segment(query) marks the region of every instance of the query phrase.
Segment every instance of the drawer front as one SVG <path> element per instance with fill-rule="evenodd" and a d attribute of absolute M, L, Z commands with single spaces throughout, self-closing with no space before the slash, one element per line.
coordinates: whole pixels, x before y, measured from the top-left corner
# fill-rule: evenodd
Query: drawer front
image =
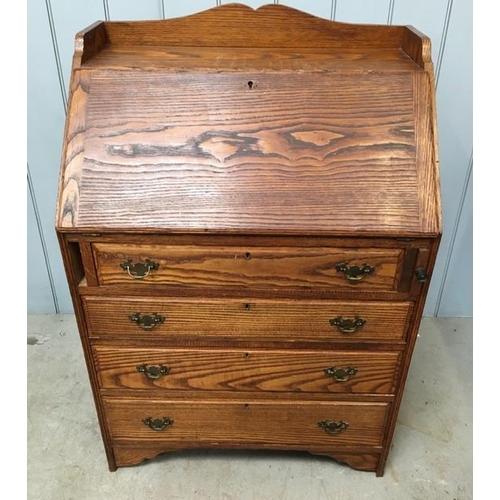
<path fill-rule="evenodd" d="M 333 287 L 340 289 L 349 289 L 356 287 L 360 289 L 396 291 L 401 270 L 404 251 L 400 249 L 305 248 L 290 247 L 280 248 L 260 247 L 149 245 L 137 245 L 94 243 L 93 247 L 99 284 L 104 285 L 129 284 L 133 286 L 144 285 L 167 285 L 191 287 L 238 287 L 300 289 L 300 288 L 329 289 Z"/>
<path fill-rule="evenodd" d="M 100 386 L 107 389 L 137 389 L 156 390 L 160 389 L 177 390 L 302 392 L 361 393 L 388 394 L 394 392 L 400 359 L 400 352 L 387 352 L 325 351 L 321 352 L 305 351 L 286 351 L 198 349 L 119 348 L 95 346 L 94 350 Z"/>
<path fill-rule="evenodd" d="M 231 401 L 209 402 L 129 400 L 105 398 L 104 405 L 112 439 L 137 442 L 146 441 L 180 443 L 214 444 L 249 443 L 267 446 L 292 444 L 297 449 L 318 446 L 332 447 L 341 446 L 382 446 L 388 403 L 283 402 L 248 401 L 244 403 Z"/>
<path fill-rule="evenodd" d="M 174 298 L 170 299 L 132 298 L 105 298 L 94 296 L 82 296 L 90 337 L 131 337 L 141 339 L 160 336 L 170 338 L 192 336 L 203 338 L 222 338 L 283 341 L 292 340 L 353 341 L 372 340 L 403 340 L 413 305 L 409 302 L 312 301 L 292 300 L 236 299 Z"/>

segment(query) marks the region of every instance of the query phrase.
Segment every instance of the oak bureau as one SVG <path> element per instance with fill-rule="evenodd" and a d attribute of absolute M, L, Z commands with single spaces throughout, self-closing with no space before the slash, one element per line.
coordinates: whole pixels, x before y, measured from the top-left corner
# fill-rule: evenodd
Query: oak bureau
<path fill-rule="evenodd" d="M 321 19 L 284 6 L 266 5 L 257 10 L 231 3 L 187 17 L 159 21 L 97 22 L 76 36 L 58 199 L 56 226 L 110 470 L 139 463 L 168 451 L 192 448 L 225 448 L 298 450 L 327 455 L 354 468 L 383 474 L 440 238 L 441 225 L 434 81 L 429 39 L 411 27 L 344 24 Z"/>

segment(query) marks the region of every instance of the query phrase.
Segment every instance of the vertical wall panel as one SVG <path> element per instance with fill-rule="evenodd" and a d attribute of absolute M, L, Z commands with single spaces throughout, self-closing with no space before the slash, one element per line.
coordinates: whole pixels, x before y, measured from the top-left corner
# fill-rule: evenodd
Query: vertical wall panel
<path fill-rule="evenodd" d="M 27 279 L 27 305 L 28 313 L 35 314 L 52 314 L 56 312 L 52 293 L 43 251 L 37 225 L 34 208 L 29 190 L 28 189 L 27 198 L 28 205 L 27 210 L 27 264 L 28 268 Z"/>
<path fill-rule="evenodd" d="M 64 107 L 54 50 L 45 1 L 30 1 L 28 6 L 27 81 L 27 157 L 38 204 L 38 209 L 54 282 L 61 311 L 71 311 L 72 307 L 54 227 L 56 199 L 64 122 Z M 36 272 L 29 268 L 28 273 Z"/>
<path fill-rule="evenodd" d="M 180 1 L 164 0 L 165 11 L 165 15 L 167 18 L 174 17 L 178 17 L 187 15 L 206 10 L 215 6 L 217 1 L 213 0 L 186 0 Z"/>
<path fill-rule="evenodd" d="M 390 0 L 337 0 L 336 11 L 336 20 L 343 22 L 362 23 L 383 24 L 387 24 L 388 16 L 389 12 Z"/>
<path fill-rule="evenodd" d="M 448 269 L 445 279 L 442 297 L 438 311 L 438 316 L 449 317 L 457 317 L 464 316 L 468 317 L 473 315 L 473 268 L 472 264 L 473 244 L 473 196 L 472 177 L 467 186 L 466 194 L 459 222 Z"/>
<path fill-rule="evenodd" d="M 397 25 L 412 25 L 426 35 L 431 38 L 432 48 L 432 55 L 434 64 L 436 67 L 442 35 L 445 24 L 446 14 L 449 0 L 420 0 L 417 2 L 400 0 L 395 2 L 392 20 L 392 24 Z"/>
<path fill-rule="evenodd" d="M 162 19 L 162 4 L 161 0 L 108 0 L 109 12 L 110 20 L 119 20 Z"/>
<path fill-rule="evenodd" d="M 309 0 L 281 0 L 279 3 L 282 5 L 287 5 L 294 8 L 310 13 L 316 16 L 322 17 L 327 19 L 331 19 L 332 11 L 333 0 L 315 0 L 313 3 Z"/>
<path fill-rule="evenodd" d="M 473 67 L 472 50 L 472 2 L 468 0 L 454 0 L 449 23 L 437 89 L 437 103 L 443 213 L 443 237 L 432 284 L 430 288 L 425 311 L 426 315 L 435 314 L 441 300 L 442 282 L 449 264 L 457 262 L 449 259 L 453 234 L 459 207 L 463 201 L 461 198 L 471 156 L 473 115 L 472 96 L 472 71 Z M 451 266 L 448 275 L 460 272 Z M 460 289 L 454 292 L 460 294 Z"/>

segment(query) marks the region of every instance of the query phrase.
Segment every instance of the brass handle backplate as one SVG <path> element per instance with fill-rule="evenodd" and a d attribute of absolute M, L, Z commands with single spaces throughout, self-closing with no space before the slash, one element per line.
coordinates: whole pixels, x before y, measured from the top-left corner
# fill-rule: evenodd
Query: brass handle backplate
<path fill-rule="evenodd" d="M 129 319 L 133 322 L 139 325 L 139 327 L 145 330 L 152 330 L 156 325 L 164 322 L 166 318 L 156 313 L 150 315 L 138 313 L 133 313 L 129 315 Z"/>
<path fill-rule="evenodd" d="M 372 274 L 374 271 L 374 267 L 364 264 L 360 267 L 361 266 L 349 266 L 347 262 L 338 264 L 334 267 L 338 272 L 342 272 L 347 280 L 351 282 L 357 282 L 362 280 L 368 275 Z"/>
<path fill-rule="evenodd" d="M 344 368 L 332 367 L 326 367 L 323 371 L 326 375 L 331 377 L 337 382 L 344 382 L 350 380 L 348 379 L 357 374 L 358 370 L 354 367 L 349 366 Z"/>
<path fill-rule="evenodd" d="M 167 427 L 173 424 L 174 422 L 172 419 L 164 417 L 163 419 L 154 419 L 151 417 L 150 417 L 143 419 L 142 422 L 153 430 L 156 431 L 162 431 Z"/>
<path fill-rule="evenodd" d="M 336 326 L 340 332 L 344 334 L 348 334 L 356 332 L 358 328 L 362 327 L 366 324 L 366 320 L 362 319 L 363 318 L 357 316 L 353 319 L 345 319 L 340 316 L 337 317 L 329 320 L 331 326 Z"/>
<path fill-rule="evenodd" d="M 324 420 L 319 422 L 318 421 L 318 426 L 323 429 L 329 434 L 334 435 L 339 433 L 349 428 L 349 424 L 343 421 L 339 421 L 337 422 L 328 420 Z"/>
<path fill-rule="evenodd" d="M 156 270 L 159 268 L 159 264 L 149 259 L 144 260 L 146 261 L 142 262 L 133 263 L 131 259 L 128 259 L 127 261 L 120 264 L 120 267 L 127 272 L 130 277 L 134 279 L 144 279 L 149 275 L 152 270 Z"/>
<path fill-rule="evenodd" d="M 169 374 L 170 368 L 165 366 L 161 364 L 159 366 L 155 365 L 149 366 L 145 364 L 136 366 L 137 372 L 144 373 L 147 378 L 153 380 L 159 379 L 165 375 Z"/>

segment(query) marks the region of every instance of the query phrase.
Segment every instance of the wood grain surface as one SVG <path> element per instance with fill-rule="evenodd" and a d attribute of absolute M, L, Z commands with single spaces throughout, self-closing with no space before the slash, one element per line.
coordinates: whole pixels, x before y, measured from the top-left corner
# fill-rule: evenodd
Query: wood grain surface
<path fill-rule="evenodd" d="M 249 246 L 243 247 L 217 247 L 150 245 L 121 245 L 93 243 L 99 285 L 126 284 L 135 287 L 159 284 L 177 286 L 199 287 L 208 286 L 270 288 L 307 288 L 313 287 L 320 289 L 326 287 L 393 290 L 397 288 L 397 277 L 401 270 L 400 266 L 403 255 L 402 249 L 354 249 L 332 248 L 270 248 Z M 361 281 L 354 282 L 347 280 L 344 274 L 336 270 L 335 266 L 344 262 L 352 266 L 362 266 L 366 264 L 375 269 Z M 135 279 L 121 267 L 122 263 L 132 260 L 132 264 L 146 262 L 147 258 L 158 264 L 158 269 L 153 270 L 143 279 Z"/>
<path fill-rule="evenodd" d="M 241 230 L 345 234 L 351 231 L 393 233 L 404 229 L 418 235 L 429 229 L 427 220 L 422 224 L 419 203 L 412 193 L 427 188 L 419 185 L 415 153 L 414 91 L 412 73 L 350 75 L 294 73 L 289 75 L 262 73 L 229 74 L 208 73 L 132 72 L 125 78 L 122 72 L 96 70 L 92 73 L 87 115 L 87 130 L 81 182 L 75 187 L 79 193 L 73 224 L 80 227 L 131 228 L 164 228 L 173 231 L 185 230 L 232 231 Z"/>
<path fill-rule="evenodd" d="M 256 10 L 246 5 L 233 3 L 189 16 L 158 21 L 134 22 L 104 22 L 109 43 L 116 45 L 137 45 L 197 46 L 264 47 L 274 48 L 287 47 L 332 48 L 340 50 L 354 46 L 363 49 L 399 48 L 405 28 L 400 26 L 356 25 L 329 21 L 283 5 L 265 5 Z"/>
<path fill-rule="evenodd" d="M 56 227 L 73 227 L 77 225 L 76 219 L 78 211 L 80 190 L 82 174 L 82 163 L 84 159 L 84 149 L 86 124 L 85 123 L 86 109 L 88 98 L 90 76 L 89 72 L 80 72 L 73 77 L 70 84 L 70 92 L 68 108 L 69 110 L 66 121 L 61 164 L 61 172 L 58 189 L 57 218 Z"/>
<path fill-rule="evenodd" d="M 375 50 L 370 48 L 361 53 L 358 49 L 350 48 L 340 51 L 322 48 L 313 49 L 303 48 L 255 49 L 257 48 L 211 47 L 142 46 L 133 45 L 125 46 L 108 44 L 99 52 L 87 61 L 83 67 L 88 68 L 159 70 L 212 72 L 215 70 L 229 72 L 253 71 L 260 75 L 264 70 L 287 74 L 291 72 L 347 72 L 364 75 L 370 72 L 386 72 L 423 71 L 423 69 L 400 48 Z"/>
<path fill-rule="evenodd" d="M 196 444 L 183 442 L 182 444 L 173 445 L 169 443 L 125 443 L 122 442 L 115 444 L 114 449 L 116 462 L 119 467 L 137 465 L 146 460 L 153 459 L 159 455 L 169 452 L 177 451 L 188 448 L 197 448 Z M 379 462 L 380 454 L 372 451 L 352 452 L 326 450 L 324 446 L 318 447 L 309 446 L 306 451 L 318 455 L 324 455 L 329 457 L 340 463 L 361 471 L 376 471 Z M 261 444 L 256 444 L 249 443 L 244 447 L 248 450 L 254 448 L 261 450 L 266 448 Z M 284 449 L 293 450 L 293 447 L 285 445 L 279 446 L 275 445 L 268 450 L 277 449 Z M 228 449 L 239 447 L 227 443 L 223 446 Z M 210 451 L 206 450 L 205 453 L 206 458 L 210 456 Z M 203 445 L 206 448 L 216 448 L 216 446 Z M 252 454 L 247 451 L 246 456 L 251 459 Z"/>
<path fill-rule="evenodd" d="M 193 16 L 162 21 L 98 23 L 77 35 L 77 54 L 86 69 L 75 63 L 75 77 L 90 79 L 83 167 L 77 176 L 72 175 L 71 154 L 66 152 L 61 183 L 64 187 L 57 225 L 61 228 L 156 229 L 172 231 L 245 231 L 322 234 L 375 233 L 439 234 L 440 227 L 435 119 L 435 110 L 426 108 L 434 93 L 429 39 L 410 27 L 357 25 L 330 22 L 276 4 L 254 11 L 242 5 L 228 5 Z M 286 36 L 277 27 L 287 25 Z M 293 40 L 287 35 L 294 28 Z"/>
<path fill-rule="evenodd" d="M 102 388 L 187 390 L 218 391 L 226 390 L 240 391 L 300 392 L 307 393 L 324 392 L 389 394 L 394 391 L 400 356 L 400 352 L 363 352 L 327 351 L 322 352 L 285 350 L 281 351 L 257 350 L 177 349 L 123 348 L 94 346 L 94 354 Z M 139 365 L 168 367 L 168 373 L 153 381 L 136 369 Z M 358 371 L 345 381 L 337 381 L 323 371 L 331 366 L 340 369 L 354 368 Z"/>
<path fill-rule="evenodd" d="M 105 398 L 104 403 L 114 441 L 149 441 L 177 443 L 180 449 L 183 443 L 197 442 L 200 447 L 209 444 L 216 444 L 222 447 L 227 443 L 238 443 L 241 447 L 248 443 L 258 443 L 277 446 L 293 443 L 294 449 L 305 449 L 309 446 L 319 445 L 335 447 L 340 446 L 381 446 L 384 425 L 389 404 L 385 403 L 348 403 L 304 401 L 300 402 L 266 402 L 249 399 L 247 403 L 188 401 L 160 401 L 116 399 Z M 330 435 L 317 424 L 322 420 L 343 421 L 349 423 L 349 428 L 335 435 Z M 141 421 L 150 417 L 157 419 L 170 418 L 175 422 L 163 431 L 154 431 Z"/>
<path fill-rule="evenodd" d="M 293 341 L 308 339 L 346 342 L 372 340 L 387 341 L 404 339 L 412 308 L 412 302 L 335 301 L 319 300 L 276 300 L 237 298 L 208 298 L 204 297 L 182 298 L 115 297 L 84 296 L 82 300 L 89 330 L 89 336 L 113 339 L 132 338 L 139 342 L 150 338 L 161 337 L 165 338 L 193 336 L 202 344 L 208 337 L 218 336 L 224 339 Z M 156 313 L 166 317 L 164 322 L 156 325 L 152 330 L 146 331 L 130 320 L 129 316 L 134 313 L 150 315 Z M 343 335 L 329 320 L 339 317 L 354 320 L 357 315 L 367 322 L 353 333 Z"/>

